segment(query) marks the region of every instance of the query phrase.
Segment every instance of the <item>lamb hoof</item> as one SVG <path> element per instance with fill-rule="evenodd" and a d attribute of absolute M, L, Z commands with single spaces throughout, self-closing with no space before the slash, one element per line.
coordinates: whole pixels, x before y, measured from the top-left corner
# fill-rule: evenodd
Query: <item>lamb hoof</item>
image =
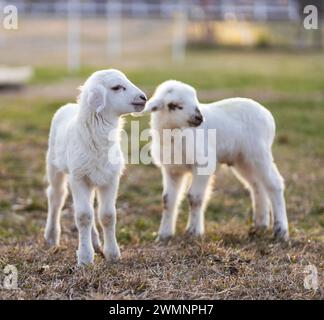
<path fill-rule="evenodd" d="M 113 250 L 108 250 L 110 251 L 105 250 L 104 252 L 104 256 L 107 261 L 111 262 L 115 262 L 119 260 L 121 256 L 119 248 L 118 247 Z"/>
<path fill-rule="evenodd" d="M 103 250 L 100 242 L 98 243 L 93 243 L 93 246 L 95 253 L 102 255 L 103 255 Z"/>
<path fill-rule="evenodd" d="M 283 228 L 279 226 L 277 227 L 275 227 L 273 233 L 275 239 L 282 242 L 288 242 L 289 240 L 289 234 L 288 230 Z"/>
<path fill-rule="evenodd" d="M 45 246 L 48 248 L 54 248 L 59 247 L 59 239 L 56 237 L 50 236 L 46 234 L 44 236 L 45 242 Z"/>
<path fill-rule="evenodd" d="M 168 242 L 172 239 L 173 235 L 167 234 L 159 234 L 155 241 L 157 243 L 166 243 Z"/>
<path fill-rule="evenodd" d="M 94 248 L 95 253 L 104 258 L 105 257 L 102 247 L 98 247 Z"/>
<path fill-rule="evenodd" d="M 204 231 L 199 229 L 195 228 L 188 227 L 185 232 L 185 236 L 189 238 L 194 238 L 199 239 L 203 237 L 204 233 Z"/>
<path fill-rule="evenodd" d="M 86 253 L 81 253 L 78 251 L 77 252 L 78 265 L 81 266 L 88 266 L 93 264 L 94 262 L 94 252 Z"/>
<path fill-rule="evenodd" d="M 251 227 L 249 231 L 249 235 L 253 237 L 265 237 L 267 234 L 269 230 L 268 226 L 264 225 L 258 225 L 260 226 L 255 226 Z"/>

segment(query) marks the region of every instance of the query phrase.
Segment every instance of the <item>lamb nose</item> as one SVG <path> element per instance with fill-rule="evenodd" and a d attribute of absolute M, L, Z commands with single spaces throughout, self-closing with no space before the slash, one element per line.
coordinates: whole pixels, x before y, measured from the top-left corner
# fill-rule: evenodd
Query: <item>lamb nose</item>
<path fill-rule="evenodd" d="M 201 115 L 197 116 L 195 116 L 195 119 L 199 121 L 202 121 L 203 119 Z"/>
<path fill-rule="evenodd" d="M 147 97 L 146 96 L 142 94 L 142 96 L 141 94 L 139 98 L 144 101 L 147 101 Z"/>

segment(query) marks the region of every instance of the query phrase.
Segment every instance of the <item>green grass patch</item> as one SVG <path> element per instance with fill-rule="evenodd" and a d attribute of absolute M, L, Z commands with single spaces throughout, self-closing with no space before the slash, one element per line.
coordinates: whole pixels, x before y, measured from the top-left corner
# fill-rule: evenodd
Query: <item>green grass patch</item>
<path fill-rule="evenodd" d="M 144 60 L 142 68 L 127 68 L 117 63 L 111 66 L 123 70 L 132 81 L 138 85 L 147 87 L 152 90 L 159 84 L 168 79 L 177 79 L 188 83 L 199 89 L 215 90 L 224 88 L 241 89 L 262 88 L 290 92 L 303 92 L 322 91 L 324 83 L 324 70 L 323 57 L 321 53 L 303 53 L 255 51 L 240 52 L 230 51 L 195 51 L 188 53 L 186 59 L 183 63 L 173 64 L 166 59 L 156 64 L 147 64 Z M 45 67 L 36 67 L 34 76 L 30 83 L 35 84 L 55 83 L 67 79 L 75 78 L 80 79 L 80 85 L 93 71 L 106 68 L 102 67 L 83 66 L 79 71 L 70 73 L 63 67 Z"/>

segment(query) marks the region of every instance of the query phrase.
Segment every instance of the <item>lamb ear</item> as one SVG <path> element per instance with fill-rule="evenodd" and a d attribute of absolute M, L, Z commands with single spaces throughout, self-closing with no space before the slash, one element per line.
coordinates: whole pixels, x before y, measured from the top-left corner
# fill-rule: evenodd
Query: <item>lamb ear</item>
<path fill-rule="evenodd" d="M 153 112 L 161 110 L 163 107 L 163 101 L 160 99 L 152 98 L 147 102 L 144 110 L 142 111 L 145 112 Z"/>
<path fill-rule="evenodd" d="M 104 93 L 102 88 L 94 88 L 89 91 L 87 99 L 87 102 L 90 107 L 90 108 L 95 109 L 96 113 L 100 113 L 105 107 L 105 100 Z"/>

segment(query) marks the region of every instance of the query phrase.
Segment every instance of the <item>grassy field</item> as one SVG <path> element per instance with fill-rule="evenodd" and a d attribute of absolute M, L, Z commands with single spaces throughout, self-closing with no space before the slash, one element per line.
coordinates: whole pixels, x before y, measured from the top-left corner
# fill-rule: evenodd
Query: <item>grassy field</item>
<path fill-rule="evenodd" d="M 46 250 L 42 238 L 46 215 L 46 200 L 44 192 L 44 159 L 51 116 L 61 104 L 75 99 L 76 89 L 95 68 L 86 66 L 77 74 L 68 75 L 62 67 L 38 67 L 33 80 L 25 91 L 0 94 L 0 282 L 3 278 L 2 271 L 6 264 L 14 264 L 18 270 L 19 290 L 0 290 L 0 298 L 42 299 L 101 298 L 144 299 L 153 298 L 274 299 L 320 299 L 324 297 L 324 75 L 323 54 L 308 53 L 300 54 L 272 52 L 247 52 L 207 51 L 189 53 L 185 64 L 172 65 L 166 60 L 157 64 L 143 61 L 142 67 L 132 65 L 125 67 L 121 61 L 114 66 L 126 72 L 130 79 L 150 95 L 156 86 L 163 80 L 174 78 L 188 82 L 196 87 L 201 101 L 205 102 L 233 96 L 244 96 L 256 99 L 270 109 L 277 121 L 277 136 L 274 147 L 275 158 L 286 181 L 286 196 L 291 238 L 290 244 L 284 245 L 273 241 L 270 234 L 261 239 L 249 234 L 251 210 L 249 195 L 227 168 L 218 170 L 212 197 L 206 213 L 206 236 L 199 240 L 190 240 L 183 236 L 187 215 L 187 204 L 183 203 L 178 222 L 178 236 L 167 245 L 154 243 L 161 215 L 161 178 L 159 170 L 152 165 L 129 165 L 122 179 L 118 202 L 118 224 L 117 237 L 121 248 L 122 260 L 115 264 L 108 264 L 98 255 L 94 267 L 76 268 L 77 233 L 73 219 L 71 199 L 67 201 L 62 218 L 63 232 L 61 246 L 58 250 Z M 304 268 L 311 263 L 317 267 L 320 287 L 317 291 L 304 289 Z M 142 127 L 148 127 L 148 118 L 140 118 Z M 126 130 L 132 117 L 127 117 Z"/>

